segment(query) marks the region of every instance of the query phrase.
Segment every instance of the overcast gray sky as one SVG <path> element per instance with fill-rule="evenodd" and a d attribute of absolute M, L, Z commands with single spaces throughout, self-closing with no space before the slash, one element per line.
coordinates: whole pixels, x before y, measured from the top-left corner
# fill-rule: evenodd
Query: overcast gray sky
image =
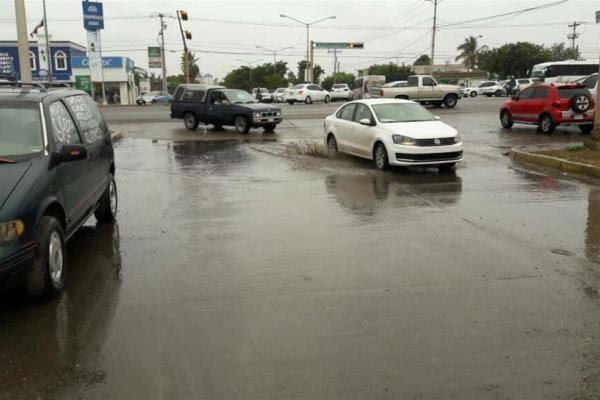
<path fill-rule="evenodd" d="M 129 0 L 104 0 L 105 26 L 102 36 L 104 55 L 119 55 L 131 57 L 139 67 L 147 68 L 146 46 L 156 45 L 159 21 L 150 14 L 161 12 L 174 15 L 177 9 L 187 10 L 191 19 L 183 24 L 194 36 L 188 46 L 198 54 L 201 71 L 221 78 L 230 70 L 241 63 L 238 59 L 254 62 L 273 62 L 272 54 L 256 48 L 257 44 L 269 48 L 294 47 L 280 53 L 277 58 L 283 60 L 295 71 L 297 62 L 303 58 L 306 51 L 306 30 L 304 26 L 278 16 L 283 13 L 308 22 L 334 15 L 336 20 L 328 20 L 311 27 L 311 41 L 365 42 L 365 50 L 344 50 L 340 56 L 342 71 L 355 72 L 374 63 L 403 62 L 412 63 L 419 54 L 430 52 L 433 7 L 430 1 L 420 0 L 379 1 L 375 0 L 266 1 L 256 0 L 235 1 Z M 570 0 L 556 6 L 512 16 L 446 27 L 445 25 L 546 4 L 553 0 L 441 0 L 438 10 L 439 28 L 436 45 L 436 64 L 455 59 L 457 46 L 469 35 L 483 35 L 479 44 L 496 47 L 508 42 L 527 41 L 548 45 L 558 42 L 567 42 L 568 24 L 574 21 L 585 22 L 577 29 L 580 34 L 578 43 L 585 59 L 597 59 L 600 51 L 600 24 L 595 24 L 595 11 L 600 10 L 600 0 Z M 70 40 L 85 45 L 86 37 L 83 27 L 81 0 L 46 0 L 50 32 L 55 40 Z M 178 58 L 183 48 L 176 20 L 169 18 L 166 39 L 168 74 L 180 73 Z M 0 0 L 0 40 L 16 39 L 14 0 Z M 25 0 L 30 31 L 43 15 L 41 0 Z M 316 62 L 330 74 L 333 64 L 332 56 L 321 50 L 315 53 Z"/>

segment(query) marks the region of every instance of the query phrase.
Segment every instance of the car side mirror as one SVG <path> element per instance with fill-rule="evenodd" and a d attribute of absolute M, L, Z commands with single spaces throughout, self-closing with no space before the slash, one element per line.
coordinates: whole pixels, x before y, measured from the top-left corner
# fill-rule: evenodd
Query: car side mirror
<path fill-rule="evenodd" d="M 60 151 L 53 153 L 53 157 L 55 164 L 77 161 L 87 158 L 88 154 L 87 148 L 82 145 L 74 144 L 72 145 L 63 145 Z"/>
<path fill-rule="evenodd" d="M 362 125 L 370 126 L 374 125 L 372 121 L 370 119 L 366 118 L 363 118 L 365 119 L 362 119 L 358 122 Z"/>

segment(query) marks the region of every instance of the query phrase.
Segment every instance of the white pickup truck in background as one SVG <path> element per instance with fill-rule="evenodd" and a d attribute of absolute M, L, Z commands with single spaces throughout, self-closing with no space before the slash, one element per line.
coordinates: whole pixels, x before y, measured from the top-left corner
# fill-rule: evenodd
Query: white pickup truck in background
<path fill-rule="evenodd" d="M 379 93 L 377 97 L 384 98 L 394 98 L 412 100 L 416 102 L 432 104 L 435 106 L 441 106 L 442 104 L 449 108 L 453 108 L 457 105 L 459 98 L 462 98 L 462 92 L 460 87 L 453 85 L 449 85 L 439 84 L 432 76 L 426 75 L 413 75 L 408 77 L 405 86 L 393 87 L 381 87 L 377 88 Z"/>

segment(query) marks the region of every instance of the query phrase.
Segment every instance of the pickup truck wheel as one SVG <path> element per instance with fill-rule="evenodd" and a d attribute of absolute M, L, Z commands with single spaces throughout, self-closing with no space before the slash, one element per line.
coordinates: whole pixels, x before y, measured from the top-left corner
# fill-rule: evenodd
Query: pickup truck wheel
<path fill-rule="evenodd" d="M 501 97 L 502 95 L 502 91 L 500 90 L 496 90 L 496 92 L 494 94 L 495 97 Z"/>
<path fill-rule="evenodd" d="M 453 108 L 457 105 L 458 99 L 458 97 L 457 96 L 453 94 L 448 94 L 444 99 L 444 105 L 448 108 Z"/>
<path fill-rule="evenodd" d="M 512 128 L 514 121 L 513 122 L 511 113 L 507 110 L 502 110 L 500 114 L 500 118 L 501 124 L 503 128 L 508 129 Z"/>
<path fill-rule="evenodd" d="M 310 96 L 307 96 L 305 100 L 305 104 L 312 104 L 312 100 Z"/>
<path fill-rule="evenodd" d="M 273 133 L 276 127 L 276 124 L 269 124 L 264 126 L 263 125 L 264 132 L 267 133 Z"/>
<path fill-rule="evenodd" d="M 66 269 L 66 250 L 64 233 L 61 225 L 55 217 L 46 215 L 41 218 L 36 239 L 37 249 L 31 266 L 27 273 L 26 282 L 26 290 L 29 295 L 33 297 L 50 297 L 55 296 L 62 291 L 64 286 Z"/>
<path fill-rule="evenodd" d="M 470 93 L 470 97 L 475 97 L 477 96 L 477 92 L 475 91 L 473 91 Z"/>
<path fill-rule="evenodd" d="M 196 130 L 199 124 L 199 122 L 194 114 L 189 112 L 184 115 L 184 124 L 187 129 L 191 131 L 192 131 Z"/>
<path fill-rule="evenodd" d="M 116 218 L 118 207 L 118 196 L 116 184 L 112 173 L 109 177 L 109 184 L 107 188 L 102 196 L 100 200 L 99 205 L 94 214 L 99 223 L 108 223 L 113 222 Z"/>
<path fill-rule="evenodd" d="M 247 118 L 243 116 L 237 116 L 235 119 L 235 127 L 237 132 L 241 134 L 246 134 L 250 131 L 250 126 Z"/>

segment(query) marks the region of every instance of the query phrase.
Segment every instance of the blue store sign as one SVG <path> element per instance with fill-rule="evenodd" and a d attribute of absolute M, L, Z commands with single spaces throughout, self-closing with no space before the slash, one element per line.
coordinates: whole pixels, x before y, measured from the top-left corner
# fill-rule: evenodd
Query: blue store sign
<path fill-rule="evenodd" d="M 104 29 L 103 12 L 103 4 L 99 2 L 83 1 L 82 4 L 83 9 L 84 27 L 87 30 L 97 30 Z"/>
<path fill-rule="evenodd" d="M 123 57 L 103 57 L 102 62 L 103 68 L 123 68 Z M 89 64 L 88 57 L 77 56 L 71 58 L 71 64 L 72 68 L 89 68 Z"/>

